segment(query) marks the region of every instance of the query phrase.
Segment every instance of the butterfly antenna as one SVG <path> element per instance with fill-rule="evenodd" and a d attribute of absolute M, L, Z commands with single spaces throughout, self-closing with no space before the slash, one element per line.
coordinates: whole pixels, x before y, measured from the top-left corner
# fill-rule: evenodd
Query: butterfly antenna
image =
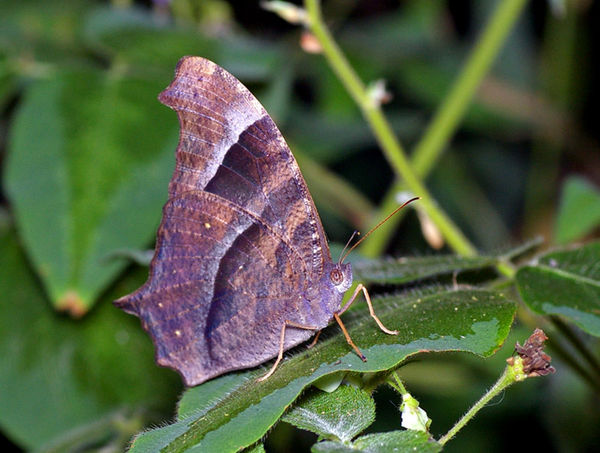
<path fill-rule="evenodd" d="M 344 253 L 349 246 L 351 242 L 354 238 L 356 235 L 360 235 L 360 232 L 357 230 L 355 230 L 350 237 L 345 246 L 340 254 L 340 259 L 338 260 L 338 264 L 342 264 L 341 263 L 343 259 L 342 257 L 345 257 Z"/>
<path fill-rule="evenodd" d="M 342 257 L 339 262 L 341 264 L 350 253 L 362 242 L 370 235 L 393 216 L 403 208 L 409 204 L 421 198 L 419 197 L 414 197 L 402 204 L 370 230 L 347 251 Z"/>

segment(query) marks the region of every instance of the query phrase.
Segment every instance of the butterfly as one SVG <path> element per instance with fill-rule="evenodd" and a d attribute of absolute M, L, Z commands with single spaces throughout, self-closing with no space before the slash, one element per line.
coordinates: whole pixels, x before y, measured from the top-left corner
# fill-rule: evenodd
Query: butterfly
<path fill-rule="evenodd" d="M 187 386 L 193 386 L 230 371 L 253 367 L 277 357 L 266 378 L 274 372 L 285 351 L 309 339 L 335 319 L 341 327 L 348 342 L 362 359 L 366 360 L 347 333 L 340 316 L 361 292 L 365 295 L 372 316 L 387 334 L 398 334 L 382 325 L 373 311 L 368 293 L 363 285 L 358 285 L 349 301 L 341 307 L 343 295 L 351 287 L 353 279 L 351 264 L 332 260 L 321 221 L 295 159 L 274 122 L 254 96 L 232 75 L 211 61 L 198 57 L 184 57 L 178 63 L 174 80 L 159 96 L 159 101 L 178 112 L 180 135 L 176 153 L 176 165 L 170 184 L 147 282 L 135 292 L 115 301 L 115 305 L 140 318 L 143 327 L 154 340 L 157 364 L 178 370 Z"/>

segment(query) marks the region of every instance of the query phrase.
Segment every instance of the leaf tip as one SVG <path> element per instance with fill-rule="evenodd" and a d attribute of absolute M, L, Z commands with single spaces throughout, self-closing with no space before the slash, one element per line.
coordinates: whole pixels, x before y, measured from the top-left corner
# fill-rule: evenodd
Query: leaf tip
<path fill-rule="evenodd" d="M 71 289 L 66 291 L 63 295 L 59 297 L 56 303 L 56 308 L 60 311 L 68 313 L 71 317 L 76 318 L 80 318 L 87 313 L 89 307 L 88 307 L 83 298 L 79 295 L 77 291 Z"/>

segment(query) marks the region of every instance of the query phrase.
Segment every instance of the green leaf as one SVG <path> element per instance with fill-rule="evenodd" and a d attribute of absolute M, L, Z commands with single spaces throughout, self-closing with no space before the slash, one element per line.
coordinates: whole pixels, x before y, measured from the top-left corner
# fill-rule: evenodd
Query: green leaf
<path fill-rule="evenodd" d="M 283 420 L 299 428 L 313 432 L 324 438 L 345 442 L 349 441 L 370 426 L 375 419 L 375 403 L 369 393 L 354 386 L 342 385 L 334 392 L 328 393 L 315 389 L 310 395 L 306 397 L 282 418 Z"/>
<path fill-rule="evenodd" d="M 203 415 L 219 403 L 219 400 L 230 394 L 246 382 L 247 379 L 244 373 L 231 373 L 216 379 L 211 380 L 200 386 L 196 387 L 195 391 L 189 391 L 185 392 L 179 402 L 178 407 L 177 416 L 180 421 L 191 416 L 199 417 Z"/>
<path fill-rule="evenodd" d="M 359 260 L 353 263 L 353 271 L 357 279 L 364 282 L 398 284 L 405 283 L 438 275 L 451 273 L 455 271 L 462 271 L 478 269 L 492 266 L 497 262 L 496 258 L 488 256 L 463 257 L 454 255 L 441 255 L 437 256 L 392 258 L 372 260 Z"/>
<path fill-rule="evenodd" d="M 339 442 L 333 441 L 325 441 L 314 444 L 312 448 L 311 447 L 311 452 L 316 453 L 355 453 L 360 450 L 355 449 L 352 445 L 348 444 L 344 444 Z"/>
<path fill-rule="evenodd" d="M 180 387 L 175 373 L 156 367 L 153 360 L 153 347 L 146 334 L 140 329 L 138 321 L 114 308 L 110 302 L 116 296 L 136 287 L 144 277 L 145 272 L 140 272 L 124 286 L 116 288 L 105 296 L 102 303 L 83 320 L 77 321 L 58 314 L 52 309 L 18 245 L 14 234 L 3 234 L 0 239 L 0 355 L 2 362 L 0 369 L 0 422 L 4 434 L 27 450 L 51 448 L 55 451 L 66 451 L 65 445 L 86 444 L 124 434 L 123 443 L 148 420 L 146 410 L 163 410 L 170 405 Z M 123 421 L 126 417 L 134 426 L 128 426 Z"/>
<path fill-rule="evenodd" d="M 355 453 L 359 452 L 370 453 L 381 453 L 396 452 L 400 453 L 429 452 L 433 453 L 441 451 L 441 446 L 436 442 L 430 439 L 426 433 L 415 431 L 408 430 L 404 431 L 394 431 L 383 433 L 378 433 L 366 435 L 359 438 L 350 445 L 345 445 L 341 443 L 329 441 L 318 443 L 313 446 L 312 452 L 317 453 Z"/>
<path fill-rule="evenodd" d="M 12 202 L 19 231 L 29 255 L 55 306 L 79 316 L 89 310 L 96 298 L 128 263 L 124 260 L 110 259 L 110 254 L 118 249 L 142 249 L 153 236 L 166 195 L 166 187 L 174 164 L 173 153 L 177 139 L 177 123 L 175 115 L 157 102 L 156 95 L 169 81 L 156 81 L 96 71 L 57 73 L 53 78 L 35 83 L 27 92 L 14 120 L 6 166 L 6 189 Z"/>
<path fill-rule="evenodd" d="M 561 315 L 567 317 L 585 331 L 596 336 L 600 336 L 600 242 L 595 242 L 581 247 L 548 253 L 539 258 L 534 264 L 523 267 L 517 272 L 516 279 L 520 294 L 524 302 L 536 313 L 548 315 Z"/>
<path fill-rule="evenodd" d="M 263 444 L 261 443 L 254 446 L 244 450 L 244 453 L 265 453 L 265 449 Z"/>
<path fill-rule="evenodd" d="M 173 451 L 235 451 L 255 443 L 277 422 L 287 408 L 305 389 L 320 377 L 343 371 L 360 373 L 385 371 L 396 367 L 413 354 L 431 351 L 467 351 L 484 356 L 491 355 L 501 344 L 509 331 L 515 311 L 514 303 L 506 299 L 502 293 L 480 290 L 447 290 L 437 288 L 421 294 L 395 295 L 373 299 L 375 310 L 385 326 L 401 331 L 397 336 L 387 335 L 380 331 L 364 306 L 344 316 L 350 335 L 369 360 L 363 363 L 350 348 L 336 326 L 326 329 L 317 345 L 308 350 L 303 345 L 296 349 L 291 358 L 282 362 L 272 377 L 262 383 L 256 379 L 267 371 L 264 367 L 232 376 L 228 375 L 186 391 L 184 398 L 196 399 L 198 406 L 197 416 L 189 403 L 185 404 L 185 417 L 171 425 L 144 433 L 135 438 L 130 452 L 156 451 L 164 448 L 166 452 Z M 204 388 L 210 384 L 210 399 Z"/>
<path fill-rule="evenodd" d="M 374 260 L 358 259 L 352 262 L 353 270 L 357 280 L 375 283 L 401 284 L 444 274 L 482 269 L 493 266 L 502 261 L 511 260 L 531 250 L 540 244 L 541 238 L 536 238 L 516 247 L 494 255 L 482 255 L 471 257 L 465 257 L 454 255 L 439 255 L 420 257 L 409 257 L 378 259 Z"/>
<path fill-rule="evenodd" d="M 600 190 L 583 178 L 577 177 L 570 177 L 566 182 L 564 186 L 555 228 L 555 242 L 561 244 L 565 244 L 580 238 L 584 236 L 600 226 Z"/>
<path fill-rule="evenodd" d="M 329 164 L 346 161 L 362 149 L 376 146 L 376 142 L 368 126 L 361 117 L 353 117 L 349 118 L 328 115 L 313 111 L 307 112 L 302 109 L 298 108 L 293 111 L 293 119 L 286 128 L 288 142 L 296 143 L 305 153 L 319 162 Z M 389 122 L 398 135 L 404 137 L 416 137 L 425 127 L 421 117 L 412 112 L 404 112 L 397 113 L 390 113 Z"/>

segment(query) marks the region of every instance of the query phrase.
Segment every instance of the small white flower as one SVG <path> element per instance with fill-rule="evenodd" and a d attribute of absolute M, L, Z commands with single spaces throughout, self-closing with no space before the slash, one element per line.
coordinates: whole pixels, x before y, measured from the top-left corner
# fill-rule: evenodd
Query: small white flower
<path fill-rule="evenodd" d="M 407 393 L 402 396 L 403 402 L 400 408 L 402 412 L 402 427 L 407 429 L 428 432 L 428 429 L 431 423 L 431 419 L 427 415 L 425 411 L 419 407 L 419 402 L 409 394 Z"/>

